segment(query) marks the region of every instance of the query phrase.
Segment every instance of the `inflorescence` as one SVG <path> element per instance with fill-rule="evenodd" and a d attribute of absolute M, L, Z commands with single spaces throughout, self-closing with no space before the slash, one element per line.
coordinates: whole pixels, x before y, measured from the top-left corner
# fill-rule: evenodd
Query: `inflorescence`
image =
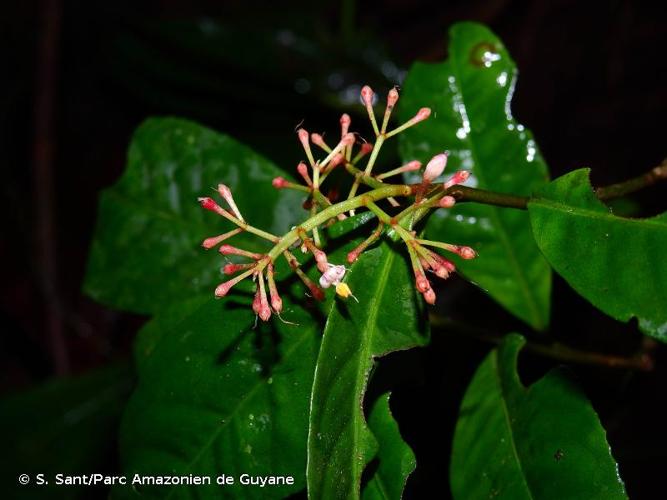
<path fill-rule="evenodd" d="M 324 300 L 324 289 L 334 286 L 337 294 L 343 298 L 354 297 L 351 290 L 343 281 L 346 271 L 344 264 L 331 264 L 322 246 L 321 227 L 354 214 L 358 208 L 367 208 L 378 218 L 378 225 L 368 238 L 347 254 L 347 262 L 351 264 L 387 230 L 392 229 L 405 243 L 415 277 L 416 288 L 429 304 L 435 304 L 436 296 L 426 275 L 427 270 L 444 280 L 456 269 L 454 264 L 433 249 L 442 249 L 458 255 L 464 259 L 473 259 L 477 253 L 470 247 L 420 239 L 412 229 L 415 222 L 434 209 L 452 207 L 457 201 L 447 190 L 468 180 L 469 172 L 460 170 L 442 184 L 435 182 L 444 172 L 448 158 L 446 152 L 434 156 L 423 170 L 421 183 L 415 184 L 390 184 L 386 180 L 407 172 L 421 170 L 421 162 L 414 161 L 380 174 L 372 174 L 379 152 L 386 140 L 427 119 L 431 113 L 430 108 L 421 108 L 412 119 L 387 132 L 390 117 L 400 95 L 395 88 L 389 91 L 382 123 L 377 122 L 373 107 L 374 93 L 370 87 L 364 86 L 360 94 L 375 135 L 374 143 L 366 142 L 350 131 L 351 119 L 346 113 L 340 117 L 340 140 L 334 145 L 327 144 L 322 135 L 299 128 L 296 133 L 307 158 L 295 167 L 305 184 L 293 183 L 279 176 L 272 181 L 276 189 L 291 189 L 306 192 L 310 217 L 284 235 L 277 236 L 248 224 L 237 207 L 230 189 L 221 183 L 216 190 L 229 208 L 223 208 L 210 197 L 198 198 L 201 206 L 227 219 L 238 227 L 230 231 L 204 240 L 202 246 L 207 249 L 219 246 L 221 255 L 236 255 L 249 259 L 246 263 L 228 263 L 221 270 L 226 276 L 237 275 L 217 286 L 215 296 L 224 297 L 234 285 L 251 276 L 257 285 L 252 309 L 264 321 L 268 321 L 273 313 L 280 314 L 284 307 L 275 282 L 274 262 L 282 255 L 316 300 Z M 344 169 L 355 178 L 346 200 L 334 203 L 335 195 L 330 192 L 326 196 L 321 190 L 323 183 L 334 169 Z M 270 251 L 260 254 L 222 243 L 245 230 L 274 244 Z M 289 249 L 298 244 L 303 253 L 311 253 L 321 276 L 317 284 L 304 273 L 298 260 Z M 402 206 L 396 198 L 406 199 L 408 206 L 393 216 L 376 203 L 385 199 L 393 208 Z M 323 159 L 317 159 L 311 144 L 322 150 Z M 371 189 L 357 195 L 361 185 Z M 363 159 L 366 163 L 363 171 L 359 166 Z"/>

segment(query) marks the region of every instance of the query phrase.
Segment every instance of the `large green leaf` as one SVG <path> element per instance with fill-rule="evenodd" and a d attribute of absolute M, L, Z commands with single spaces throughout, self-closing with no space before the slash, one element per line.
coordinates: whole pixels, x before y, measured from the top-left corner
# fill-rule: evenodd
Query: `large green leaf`
<path fill-rule="evenodd" d="M 606 206 L 596 198 L 589 181 L 589 169 L 580 169 L 557 179 L 539 190 L 528 205 L 534 235 L 538 245 L 553 268 L 580 294 L 601 310 L 618 320 L 627 321 L 634 316 L 638 318 L 640 328 L 646 333 L 667 342 L 667 260 L 664 255 L 667 244 L 667 213 L 644 219 L 631 219 L 614 216 Z"/>
<path fill-rule="evenodd" d="M 410 448 L 402 439 L 398 426 L 391 413 L 389 402 L 390 393 L 386 393 L 378 398 L 369 414 L 368 425 L 378 442 L 378 464 L 377 469 L 364 488 L 362 495 L 363 500 L 374 500 L 401 499 L 408 476 L 415 470 L 416 462 L 414 454 Z"/>
<path fill-rule="evenodd" d="M 151 313 L 168 303 L 189 297 L 198 292 L 212 293 L 219 279 L 220 256 L 213 250 L 205 253 L 199 245 L 204 238 L 222 233 L 233 228 L 231 224 L 210 212 L 202 210 L 197 201 L 198 196 L 209 195 L 218 183 L 226 183 L 232 190 L 239 207 L 250 223 L 262 229 L 278 233 L 287 231 L 303 213 L 300 205 L 302 196 L 289 190 L 275 190 L 271 184 L 272 177 L 283 174 L 268 161 L 234 140 L 189 121 L 171 118 L 148 119 L 137 131 L 129 150 L 127 169 L 117 183 L 102 194 L 96 231 L 92 246 L 84 288 L 90 296 L 112 307 L 143 313 Z M 269 249 L 258 237 L 243 233 L 234 237 L 232 243 L 251 249 Z"/>
<path fill-rule="evenodd" d="M 425 344 L 428 339 L 428 330 L 421 299 L 415 291 L 411 272 L 399 245 L 386 242 L 364 253 L 350 270 L 347 282 L 358 300 L 336 301 L 328 318 L 318 359 L 312 393 L 308 443 L 308 488 L 310 497 L 316 499 L 359 498 L 362 470 L 377 452 L 377 441 L 366 424 L 363 412 L 363 401 L 367 383 L 376 358 L 391 352 Z"/>
<path fill-rule="evenodd" d="M 623 484 L 606 440 L 605 433 L 594 410 L 584 395 L 561 370 L 554 370 L 528 388 L 522 385 L 517 372 L 517 360 L 519 352 L 525 341 L 521 336 L 514 334 L 507 337 L 501 346 L 492 352 L 479 367 L 463 399 L 454 439 L 450 472 L 452 493 L 456 499 L 489 498 L 518 500 L 525 499 L 566 499 L 580 498 L 605 500 L 626 498 Z"/>
<path fill-rule="evenodd" d="M 401 144 L 402 155 L 405 161 L 417 159 L 423 162 L 446 149 L 451 152 L 448 171 L 461 168 L 473 172 L 469 185 L 505 193 L 527 195 L 547 181 L 547 168 L 530 133 L 512 117 L 510 107 L 516 79 L 516 68 L 507 51 L 498 38 L 484 26 L 472 23 L 459 23 L 450 30 L 449 59 L 441 64 L 414 64 L 406 80 L 400 106 L 402 120 L 411 117 L 419 107 L 428 106 L 434 111 L 431 118 L 403 134 Z M 533 241 L 527 214 L 522 211 L 470 203 L 462 203 L 449 210 L 438 210 L 428 221 L 426 232 L 429 238 L 473 246 L 479 253 L 478 259 L 457 262 L 457 266 L 466 277 L 488 291 L 491 296 L 508 310 L 535 328 L 542 329 L 548 324 L 551 271 Z"/>
<path fill-rule="evenodd" d="M 52 380 L 36 388 L 4 397 L 0 402 L 0 447 L 3 451 L 0 466 L 7 480 L 0 485 L 0 497 L 19 499 L 42 499 L 85 498 L 91 492 L 85 487 L 68 487 L 55 485 L 55 474 L 86 474 L 103 472 L 114 463 L 117 431 L 123 406 L 128 398 L 134 377 L 128 362 L 105 367 L 84 375 Z M 20 474 L 27 474 L 32 478 L 29 486 L 20 486 L 17 480 Z M 37 486 L 36 474 L 42 474 L 49 486 Z"/>
<path fill-rule="evenodd" d="M 277 320 L 254 327 L 255 318 L 246 298 L 238 303 L 233 296 L 220 301 L 205 297 L 188 301 L 160 314 L 141 331 L 135 350 L 139 379 L 139 384 L 126 409 L 121 428 L 121 456 L 125 474 L 164 474 L 217 476 L 223 474 L 234 476 L 235 485 L 206 487 L 196 486 L 162 489 L 154 487 L 116 488 L 115 494 L 118 498 L 132 497 L 138 494 L 156 497 L 185 498 L 231 497 L 236 498 L 272 498 L 284 496 L 305 487 L 306 448 L 308 403 L 319 339 L 316 324 L 301 307 L 292 305 L 285 296 L 285 315 L 300 325 L 285 324 Z M 257 487 L 239 485 L 242 473 L 253 475 L 284 475 L 294 477 L 294 486 Z"/>

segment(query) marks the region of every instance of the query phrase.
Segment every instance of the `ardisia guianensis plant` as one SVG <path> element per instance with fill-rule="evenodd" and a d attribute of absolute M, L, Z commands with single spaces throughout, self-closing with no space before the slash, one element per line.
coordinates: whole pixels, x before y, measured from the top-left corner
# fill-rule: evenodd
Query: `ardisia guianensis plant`
<path fill-rule="evenodd" d="M 361 99 L 367 111 L 375 136 L 373 143 L 364 140 L 361 135 L 350 131 L 351 119 L 347 113 L 340 117 L 341 138 L 332 148 L 318 133 L 309 134 L 303 127 L 297 130 L 298 139 L 303 147 L 308 163 L 301 161 L 295 168 L 305 184 L 296 184 L 277 176 L 272 183 L 276 189 L 293 189 L 307 193 L 307 204 L 311 216 L 282 236 L 271 234 L 246 222 L 238 208 L 229 187 L 220 183 L 216 190 L 230 210 L 223 208 L 210 197 L 198 198 L 202 208 L 216 213 L 236 225 L 236 229 L 205 239 L 201 245 L 207 250 L 220 245 L 218 250 L 223 256 L 234 255 L 250 259 L 248 263 L 227 263 L 221 270 L 226 275 L 239 274 L 215 288 L 215 297 L 224 297 L 234 285 L 251 276 L 256 283 L 256 291 L 252 306 L 254 312 L 264 321 L 268 321 L 273 313 L 280 315 L 282 311 L 282 300 L 277 289 L 274 265 L 277 258 L 284 257 L 315 299 L 324 300 L 324 289 L 334 286 L 337 295 L 345 299 L 355 296 L 343 281 L 346 271 L 345 265 L 328 262 L 319 229 L 344 219 L 360 208 L 366 208 L 378 218 L 378 226 L 364 241 L 347 254 L 347 263 L 354 263 L 362 252 L 377 241 L 387 231 L 394 231 L 405 244 L 415 278 L 415 287 L 429 304 L 435 304 L 436 296 L 426 275 L 427 271 L 444 280 L 456 270 L 455 264 L 431 248 L 447 251 L 471 260 L 477 255 L 471 247 L 419 238 L 414 229 L 414 224 L 433 210 L 451 208 L 457 202 L 452 188 L 468 180 L 469 171 L 458 170 L 448 180 L 437 182 L 446 169 L 447 152 L 435 155 L 422 171 L 420 184 L 391 183 L 386 181 L 404 173 L 421 170 L 421 162 L 414 160 L 380 174 L 372 173 L 385 141 L 429 118 L 431 111 L 427 106 L 419 109 L 412 119 L 387 132 L 389 121 L 400 94 L 395 87 L 388 92 L 382 123 L 378 125 L 373 106 L 375 95 L 369 85 L 361 89 Z M 329 175 L 335 168 L 344 168 L 354 179 L 346 200 L 334 203 L 335 189 L 325 195 L 321 188 Z M 227 244 L 219 245 L 242 231 L 247 231 L 274 244 L 267 253 L 252 252 Z M 301 270 L 299 261 L 290 250 L 298 245 L 303 253 L 311 253 L 321 274 L 318 285 Z M 311 143 L 323 151 L 324 159 L 317 159 Z M 377 204 L 385 200 L 390 206 L 386 209 Z M 369 189 L 357 195 L 361 185 Z"/>
<path fill-rule="evenodd" d="M 545 374 L 544 359 L 532 373 L 540 379 L 526 387 L 516 364 L 522 349 L 565 363 L 592 365 L 602 381 L 610 368 L 622 375 L 653 370 L 655 345 L 667 342 L 667 213 L 646 218 L 642 212 L 613 212 L 610 201 L 667 179 L 667 162 L 635 178 L 594 189 L 584 167 L 553 179 L 531 132 L 511 115 L 517 68 L 500 40 L 484 26 L 463 22 L 452 27 L 447 61 L 435 64 L 415 63 L 403 81 L 381 103 L 368 85 L 361 88 L 360 130 L 346 113 L 335 126 L 336 138 L 297 127 L 296 134 L 305 154 L 294 176 L 232 137 L 182 118 L 149 118 L 134 135 L 124 176 L 103 193 L 85 283 L 87 294 L 110 307 L 152 317 L 137 335 L 134 352 L 138 383 L 124 410 L 120 433 L 120 459 L 124 475 L 236 476 L 235 484 L 115 487 L 116 498 L 136 498 L 137 494 L 174 498 L 285 498 L 300 492 L 312 499 L 399 499 L 405 489 L 415 498 L 447 498 L 447 491 L 425 492 L 424 484 L 450 491 L 454 499 L 625 499 L 623 462 L 617 464 L 602 420 L 579 385 L 560 368 Z M 574 320 L 570 303 L 585 313 L 598 309 L 593 323 Z M 254 489 L 238 480 L 247 476 L 275 483 Z M 595 352 L 569 345 L 573 341 L 601 345 Z M 561 282 L 552 292 L 552 277 L 557 274 Z M 499 344 L 490 351 L 480 340 Z"/>

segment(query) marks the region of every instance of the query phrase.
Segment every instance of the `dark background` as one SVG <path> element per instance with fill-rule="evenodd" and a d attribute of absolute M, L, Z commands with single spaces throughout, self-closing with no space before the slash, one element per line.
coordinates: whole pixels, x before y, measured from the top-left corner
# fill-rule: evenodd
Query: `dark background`
<path fill-rule="evenodd" d="M 66 2 L 50 1 L 3 2 L 0 20 L 3 90 L 0 96 L 0 137 L 3 199 L 1 244 L 0 391 L 13 394 L 57 375 L 76 374 L 128 356 L 134 334 L 144 319 L 102 308 L 81 294 L 80 288 L 93 227 L 98 193 L 120 175 L 131 133 L 149 115 L 177 115 L 191 118 L 243 140 L 289 170 L 301 156 L 292 133 L 296 123 L 328 124 L 357 102 L 359 86 L 368 82 L 381 93 L 400 81 L 413 60 L 438 61 L 446 56 L 446 29 L 457 20 L 474 20 L 488 24 L 503 40 L 521 71 L 512 108 L 517 119 L 532 130 L 554 177 L 579 167 L 592 167 L 595 186 L 618 182 L 654 167 L 665 157 L 666 74 L 664 13 L 657 2 L 487 1 L 288 2 L 279 10 L 273 2 L 229 1 Z M 418 469 L 409 482 L 406 497 L 423 498 L 430 487 L 449 491 L 445 479 L 455 415 L 467 382 L 490 344 L 461 335 L 435 331 L 431 348 L 391 355 L 382 363 L 369 390 L 394 389 L 392 405 L 404 435 L 417 454 Z M 656 367 L 650 374 L 579 366 L 572 367 L 600 415 L 631 498 L 655 498 L 666 463 L 664 349 L 653 351 Z M 621 325 L 594 311 L 556 277 L 550 336 L 580 348 L 629 355 L 642 344 L 635 324 Z M 477 332 L 529 331 L 471 286 L 454 279 L 445 307 L 460 319 L 475 318 Z M 650 215 L 666 210 L 664 186 L 653 187 L 618 204 L 618 210 L 629 215 Z M 555 362 L 527 354 L 521 360 L 527 382 L 552 366 Z"/>

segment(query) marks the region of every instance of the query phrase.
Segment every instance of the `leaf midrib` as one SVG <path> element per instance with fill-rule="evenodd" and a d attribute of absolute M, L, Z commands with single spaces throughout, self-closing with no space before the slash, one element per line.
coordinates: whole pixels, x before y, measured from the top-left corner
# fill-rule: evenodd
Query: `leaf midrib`
<path fill-rule="evenodd" d="M 498 353 L 496 350 L 491 358 L 495 373 L 502 404 L 503 413 L 508 430 L 512 451 L 522 479 L 529 497 L 532 499 L 534 498 L 532 491 L 528 483 L 528 479 L 524 472 L 523 467 L 516 445 L 514 437 L 514 431 L 508 409 L 505 395 L 504 386 L 498 364 Z"/>
<path fill-rule="evenodd" d="M 542 206 L 558 212 L 564 213 L 569 216 L 586 217 L 591 219 L 602 220 L 606 222 L 617 223 L 626 223 L 632 225 L 640 225 L 661 230 L 667 230 L 667 222 L 663 222 L 657 219 L 661 216 L 649 218 L 641 218 L 636 219 L 617 216 L 612 213 L 608 213 L 604 211 L 598 211 L 591 208 L 583 208 L 544 198 L 539 198 L 529 203 L 536 206 Z"/>
<path fill-rule="evenodd" d="M 375 289 L 375 293 L 372 294 L 373 300 L 370 312 L 364 325 L 363 331 L 370 330 L 367 340 L 363 348 L 357 373 L 357 383 L 355 387 L 355 394 L 359 394 L 359 399 L 354 399 L 353 413 L 354 417 L 354 437 L 355 449 L 357 449 L 359 444 L 359 431 L 365 424 L 365 420 L 361 411 L 367 378 L 368 367 L 372 365 L 372 359 L 373 354 L 370 352 L 372 344 L 372 339 L 377 330 L 375 325 L 379 310 L 379 306 L 375 306 L 381 302 L 393 261 L 395 257 L 395 252 L 389 248 L 380 250 L 386 255 L 384 264 L 380 272 Z M 360 477 L 366 464 L 357 465 L 361 462 L 353 459 L 353 467 L 354 477 Z M 357 497 L 359 496 L 359 491 L 357 488 Z M 355 480 L 355 489 L 358 487 Z"/>
<path fill-rule="evenodd" d="M 536 299 L 531 293 L 527 277 L 523 274 L 522 269 L 517 260 L 512 246 L 508 238 L 504 224 L 500 218 L 499 209 L 494 206 L 489 206 L 494 221 L 499 229 L 500 239 L 505 249 L 512 267 L 519 280 L 521 290 L 531 311 L 534 320 L 539 326 L 543 326 L 546 322 L 546 318 L 542 318 Z M 470 132 L 465 139 L 469 146 L 475 167 L 480 164 L 472 136 L 474 132 L 472 124 L 473 121 L 467 111 L 466 100 L 463 89 L 462 81 L 456 58 L 452 56 L 450 59 L 452 66 L 452 72 L 454 77 L 458 83 L 458 90 L 461 95 L 461 100 L 460 105 L 464 107 L 471 123 Z M 484 186 L 489 187 L 479 169 L 475 169 L 475 173 Z"/>
<path fill-rule="evenodd" d="M 229 413 L 226 419 L 212 434 L 208 441 L 203 444 L 199 452 L 188 462 L 183 470 L 183 473 L 190 471 L 193 466 L 214 443 L 225 428 L 234 421 L 236 416 L 240 411 L 252 398 L 259 389 L 264 385 L 268 385 L 268 378 L 260 378 L 254 385 L 238 403 L 232 412 Z M 287 350 L 282 358 L 282 362 L 290 358 L 293 354 L 305 341 L 310 336 L 308 332 L 304 332 L 299 340 L 298 340 Z M 165 498 L 168 499 L 172 497 L 173 493 L 182 488 L 173 488 Z M 189 317 L 196 313 L 192 313 Z"/>

